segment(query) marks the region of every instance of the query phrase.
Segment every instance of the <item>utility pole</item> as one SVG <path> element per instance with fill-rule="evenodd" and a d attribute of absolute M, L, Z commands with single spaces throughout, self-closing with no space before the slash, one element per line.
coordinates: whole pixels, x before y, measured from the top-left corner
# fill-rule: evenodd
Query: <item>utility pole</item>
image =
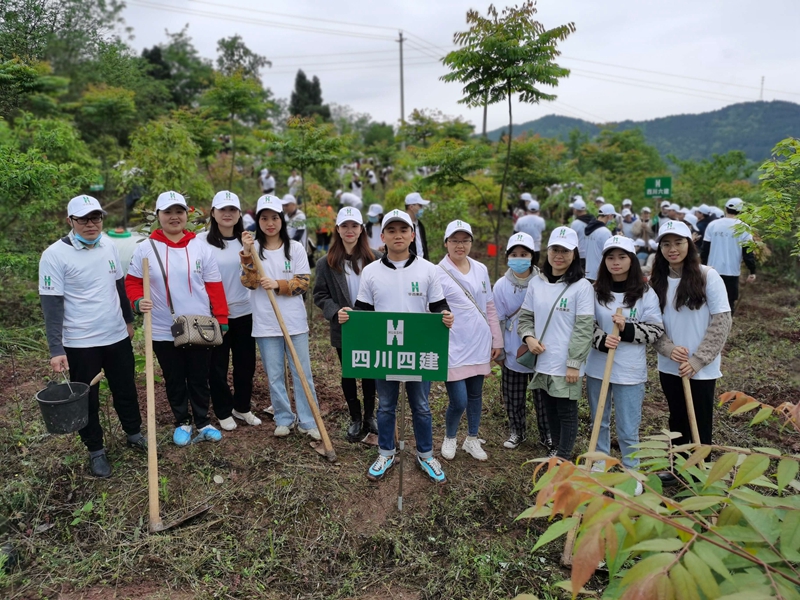
<path fill-rule="evenodd" d="M 488 108 L 488 104 L 485 100 L 483 110 L 482 137 L 485 139 L 487 138 L 487 118 Z"/>
<path fill-rule="evenodd" d="M 761 81 L 760 100 L 761 101 L 763 101 L 763 97 L 764 85 L 765 78 L 766 77 L 762 76 Z"/>
<path fill-rule="evenodd" d="M 400 72 L 400 90 L 401 126 L 405 124 L 404 95 L 404 75 L 403 52 L 403 45 L 404 39 L 402 31 L 399 31 L 399 40 L 395 40 L 399 42 Z M 401 149 L 405 151 L 405 142 L 404 139 L 401 143 Z"/>

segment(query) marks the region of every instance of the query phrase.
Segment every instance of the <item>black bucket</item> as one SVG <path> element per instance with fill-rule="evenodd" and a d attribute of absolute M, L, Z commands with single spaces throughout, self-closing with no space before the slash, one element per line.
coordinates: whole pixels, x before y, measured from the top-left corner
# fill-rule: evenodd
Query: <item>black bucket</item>
<path fill-rule="evenodd" d="M 88 396 L 90 387 L 86 384 L 77 382 L 56 384 L 52 381 L 46 388 L 38 392 L 36 396 L 47 431 L 54 434 L 62 434 L 75 432 L 88 425 Z M 71 400 L 70 397 L 74 392 L 74 396 Z"/>

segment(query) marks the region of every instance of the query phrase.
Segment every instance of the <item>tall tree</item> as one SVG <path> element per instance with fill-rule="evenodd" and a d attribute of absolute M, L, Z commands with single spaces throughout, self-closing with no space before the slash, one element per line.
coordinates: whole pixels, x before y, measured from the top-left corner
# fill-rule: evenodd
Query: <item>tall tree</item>
<path fill-rule="evenodd" d="M 239 35 L 235 35 L 229 38 L 222 38 L 217 43 L 217 67 L 220 72 L 228 76 L 240 71 L 245 75 L 261 83 L 260 70 L 265 67 L 271 67 L 272 63 L 265 57 L 250 50 Z"/>
<path fill-rule="evenodd" d="M 576 30 L 573 22 L 549 30 L 533 18 L 537 12 L 534 0 L 528 0 L 520 7 L 506 7 L 500 14 L 492 4 L 488 10 L 488 17 L 484 17 L 474 10 L 468 11 L 466 19 L 470 27 L 467 31 L 454 33 L 454 42 L 460 49 L 450 52 L 442 61 L 452 71 L 440 78 L 445 82 L 462 82 L 464 96 L 459 102 L 472 107 L 482 107 L 507 100 L 509 117 L 506 161 L 497 209 L 498 213 L 494 238 L 495 244 L 499 244 L 500 215 L 503 209 L 510 156 L 513 118 L 512 111 L 512 96 L 519 93 L 519 101 L 527 103 L 538 103 L 543 100 L 554 100 L 557 96 L 543 92 L 541 85 L 556 87 L 560 79 L 569 75 L 569 71 L 552 61 L 561 54 L 556 46 Z M 499 269 L 499 252 L 495 262 L 495 276 Z"/>
<path fill-rule="evenodd" d="M 299 116 L 306 117 L 318 115 L 325 121 L 331 121 L 331 112 L 329 106 L 323 104 L 321 88 L 321 83 L 316 75 L 309 81 L 306 75 L 302 70 L 298 70 L 295 81 L 295 88 L 291 95 L 289 110 L 292 116 Z"/>
<path fill-rule="evenodd" d="M 201 57 L 192 42 L 187 26 L 180 31 L 175 33 L 166 32 L 168 39 L 167 43 L 159 46 L 163 60 L 168 66 L 170 74 L 169 89 L 175 104 L 179 107 L 188 107 L 196 105 L 202 92 L 211 86 L 213 78 L 213 70 L 211 62 Z"/>

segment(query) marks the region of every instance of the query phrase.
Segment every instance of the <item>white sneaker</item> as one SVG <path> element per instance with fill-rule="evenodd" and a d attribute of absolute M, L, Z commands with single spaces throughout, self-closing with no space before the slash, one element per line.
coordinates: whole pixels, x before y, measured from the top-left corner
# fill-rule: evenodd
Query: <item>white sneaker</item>
<path fill-rule="evenodd" d="M 596 461 L 598 462 L 594 462 L 591 468 L 591 472 L 605 472 L 605 461 Z"/>
<path fill-rule="evenodd" d="M 273 435 L 276 437 L 285 437 L 290 435 L 293 426 L 288 426 L 280 425 L 275 428 Z"/>
<path fill-rule="evenodd" d="M 259 425 L 263 422 L 250 411 L 243 413 L 233 410 L 231 415 L 236 418 L 244 421 L 251 426 L 255 426 Z"/>
<path fill-rule="evenodd" d="M 313 439 L 318 441 L 322 439 L 318 428 L 314 428 L 306 429 L 302 427 L 298 426 L 298 431 L 307 435 Z"/>
<path fill-rule="evenodd" d="M 441 449 L 441 453 L 442 457 L 448 460 L 454 459 L 456 453 L 457 445 L 457 439 L 445 437 L 442 444 Z"/>
<path fill-rule="evenodd" d="M 262 410 L 264 411 L 263 412 L 270 416 L 274 418 L 274 407 L 271 405 Z"/>
<path fill-rule="evenodd" d="M 237 425 L 233 417 L 227 417 L 229 418 L 219 420 L 219 424 L 222 429 L 227 431 L 231 431 L 237 428 Z"/>
<path fill-rule="evenodd" d="M 481 446 L 481 444 L 486 442 L 475 437 L 467 437 L 462 446 L 462 449 L 478 461 L 487 461 L 488 456 Z"/>

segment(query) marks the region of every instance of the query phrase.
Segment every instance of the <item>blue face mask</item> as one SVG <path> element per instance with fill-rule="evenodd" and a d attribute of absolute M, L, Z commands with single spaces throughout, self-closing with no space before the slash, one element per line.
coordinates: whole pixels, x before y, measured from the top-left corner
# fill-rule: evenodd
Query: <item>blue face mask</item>
<path fill-rule="evenodd" d="M 374 223 L 372 224 L 378 223 L 378 217 L 376 216 L 368 216 L 368 219 L 370 223 Z"/>
<path fill-rule="evenodd" d="M 416 216 L 418 219 L 422 217 L 425 210 L 424 208 L 420 208 L 417 213 Z"/>
<path fill-rule="evenodd" d="M 525 272 L 531 268 L 531 258 L 508 258 L 508 267 L 517 274 L 521 274 Z"/>
<path fill-rule="evenodd" d="M 84 238 L 80 235 L 76 233 L 74 233 L 75 238 L 83 244 L 85 245 L 92 246 L 99 242 L 102 236 L 102 231 L 95 240 L 88 240 Z"/>

